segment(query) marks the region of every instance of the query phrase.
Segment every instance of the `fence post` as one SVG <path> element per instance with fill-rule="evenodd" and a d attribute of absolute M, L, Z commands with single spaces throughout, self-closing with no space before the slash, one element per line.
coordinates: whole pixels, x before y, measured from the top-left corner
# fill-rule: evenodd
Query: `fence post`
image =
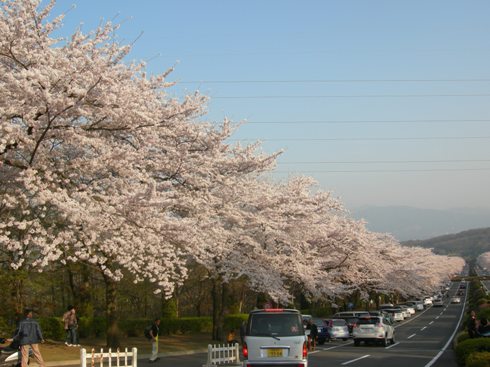
<path fill-rule="evenodd" d="M 132 367 L 137 367 L 137 348 L 133 347 L 132 350 L 133 355 L 132 360 Z"/>
<path fill-rule="evenodd" d="M 81 348 L 80 351 L 80 355 L 81 367 L 86 367 L 86 350 L 85 348 Z"/>

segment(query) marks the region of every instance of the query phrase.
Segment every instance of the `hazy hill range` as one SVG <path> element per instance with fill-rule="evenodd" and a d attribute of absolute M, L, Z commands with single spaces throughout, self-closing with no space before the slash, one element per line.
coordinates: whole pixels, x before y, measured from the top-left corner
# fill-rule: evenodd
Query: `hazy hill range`
<path fill-rule="evenodd" d="M 429 248 L 433 248 L 435 253 L 447 255 L 457 255 L 468 259 L 477 257 L 481 254 L 490 251 L 490 228 L 480 228 L 461 232 L 456 234 L 446 235 L 420 241 L 409 241 L 403 242 L 404 245 L 411 246 L 419 246 Z"/>
<path fill-rule="evenodd" d="M 439 210 L 425 209 L 403 206 L 376 207 L 368 206 L 355 209 L 351 211 L 353 216 L 358 219 L 363 219 L 367 222 L 367 226 L 371 231 L 391 233 L 396 238 L 401 241 L 414 240 L 422 240 L 448 234 L 452 234 L 471 229 L 490 227 L 490 209 L 459 208 L 455 209 Z"/>

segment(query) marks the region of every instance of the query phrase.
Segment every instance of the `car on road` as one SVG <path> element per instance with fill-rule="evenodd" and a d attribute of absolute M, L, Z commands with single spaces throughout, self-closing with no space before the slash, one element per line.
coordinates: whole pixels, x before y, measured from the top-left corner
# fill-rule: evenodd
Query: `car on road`
<path fill-rule="evenodd" d="M 442 298 L 437 298 L 433 300 L 433 307 L 443 307 L 444 305 Z"/>
<path fill-rule="evenodd" d="M 307 347 L 307 338 L 305 334 L 301 315 L 298 310 L 290 309 L 260 309 L 249 312 L 242 348 L 244 360 L 244 366 L 268 366 L 272 365 L 283 366 L 296 366 L 307 367 L 308 363 L 307 356 L 308 352 Z"/>
<path fill-rule="evenodd" d="M 348 324 L 346 320 L 342 319 L 326 319 L 324 321 L 326 332 L 325 338 L 320 338 L 320 333 L 318 339 L 318 344 L 322 344 L 326 341 L 334 340 L 337 339 L 341 339 L 345 341 L 350 338 L 350 334 Z"/>
<path fill-rule="evenodd" d="M 395 306 L 400 306 L 404 308 L 409 312 L 410 316 L 414 315 L 416 313 L 415 308 L 410 305 L 409 305 L 406 303 L 401 303 L 403 304 L 398 304 Z"/>
<path fill-rule="evenodd" d="M 397 309 L 384 309 L 383 311 L 387 313 L 391 318 L 392 321 L 403 321 L 404 319 L 403 313 L 401 310 Z"/>
<path fill-rule="evenodd" d="M 356 326 L 355 326 L 353 331 L 354 345 L 359 346 L 361 342 L 380 342 L 383 346 L 388 346 L 388 343 L 395 344 L 395 330 L 392 324 L 388 318 L 378 317 L 360 317 Z"/>
<path fill-rule="evenodd" d="M 457 296 L 455 296 L 451 298 L 451 303 L 454 304 L 460 304 L 461 302 L 461 298 Z"/>
<path fill-rule="evenodd" d="M 432 297 L 425 297 L 423 300 L 423 302 L 425 307 L 429 307 L 432 306 Z"/>
<path fill-rule="evenodd" d="M 411 306 L 412 307 L 417 311 L 423 311 L 424 309 L 424 305 L 423 301 L 415 300 L 410 300 L 406 302 L 406 304 Z"/>
<path fill-rule="evenodd" d="M 357 323 L 358 319 L 357 317 L 349 316 L 337 316 L 337 314 L 332 317 L 335 319 L 342 319 L 346 321 L 350 335 L 352 335 L 353 329 L 354 327 Z"/>

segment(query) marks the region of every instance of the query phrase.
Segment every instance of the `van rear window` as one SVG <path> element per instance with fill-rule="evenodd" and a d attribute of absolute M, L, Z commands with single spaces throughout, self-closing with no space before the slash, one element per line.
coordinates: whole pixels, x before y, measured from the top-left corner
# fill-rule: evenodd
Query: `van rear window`
<path fill-rule="evenodd" d="M 300 315 L 295 313 L 259 313 L 255 314 L 251 314 L 248 321 L 247 330 L 247 336 L 274 336 L 278 337 L 283 336 L 294 336 L 303 335 L 305 334 Z"/>

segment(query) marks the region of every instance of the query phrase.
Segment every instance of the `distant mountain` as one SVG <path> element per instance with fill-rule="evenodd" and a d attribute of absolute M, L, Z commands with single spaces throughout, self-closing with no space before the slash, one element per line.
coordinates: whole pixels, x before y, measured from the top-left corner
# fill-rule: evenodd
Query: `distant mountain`
<path fill-rule="evenodd" d="M 367 222 L 367 226 L 371 231 L 391 233 L 396 238 L 401 241 L 412 240 L 421 240 L 458 232 L 476 228 L 490 227 L 490 209 L 480 208 L 459 208 L 442 210 L 425 209 L 403 206 L 376 207 L 368 206 L 355 209 L 351 211 L 352 215 L 358 219 L 363 219 Z"/>
<path fill-rule="evenodd" d="M 403 243 L 403 245 L 412 246 L 418 246 L 428 248 L 433 248 L 435 253 L 447 255 L 456 255 L 461 256 L 467 259 L 475 259 L 483 253 L 490 251 L 490 228 L 484 228 L 465 231 L 455 234 L 441 236 L 421 241 L 407 241 Z"/>

